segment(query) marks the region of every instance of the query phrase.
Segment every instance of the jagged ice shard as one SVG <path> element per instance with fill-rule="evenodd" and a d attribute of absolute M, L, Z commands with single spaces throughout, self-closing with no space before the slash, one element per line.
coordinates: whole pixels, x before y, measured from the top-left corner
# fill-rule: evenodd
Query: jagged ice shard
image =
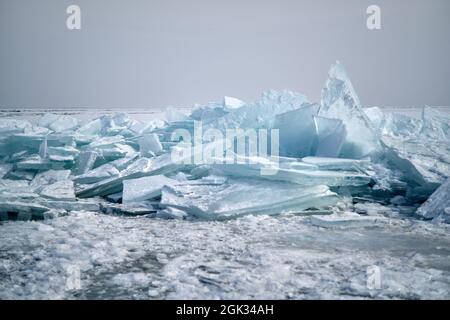
<path fill-rule="evenodd" d="M 328 118 L 341 120 L 345 126 L 347 134 L 343 144 L 340 156 L 350 158 L 359 159 L 368 156 L 377 151 L 379 151 L 381 146 L 376 133 L 371 122 L 363 110 L 361 103 L 343 66 L 338 62 L 330 68 L 329 75 L 325 88 L 322 90 L 321 105 L 319 115 Z"/>
<path fill-rule="evenodd" d="M 427 219 L 440 219 L 445 222 L 450 223 L 450 177 L 445 183 L 441 185 L 439 189 L 418 209 L 417 213 Z"/>

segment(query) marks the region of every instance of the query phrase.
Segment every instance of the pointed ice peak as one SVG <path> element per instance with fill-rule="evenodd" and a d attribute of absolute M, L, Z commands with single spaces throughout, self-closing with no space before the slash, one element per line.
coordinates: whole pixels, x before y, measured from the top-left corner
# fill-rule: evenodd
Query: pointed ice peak
<path fill-rule="evenodd" d="M 318 115 L 327 118 L 342 120 L 347 132 L 346 140 L 342 148 L 341 156 L 358 159 L 369 155 L 373 152 L 378 150 L 380 146 L 376 132 L 367 116 L 364 112 L 359 99 L 347 74 L 342 64 L 338 61 L 330 67 L 329 74 L 326 84 L 322 91 L 321 100 L 321 109 Z"/>
<path fill-rule="evenodd" d="M 337 60 L 336 63 L 331 66 L 328 73 L 328 77 L 325 88 L 322 91 L 322 107 L 328 108 L 332 104 L 338 99 L 347 100 L 352 104 L 348 107 L 354 107 L 361 108 L 361 104 L 358 96 L 346 71 L 344 66 Z"/>
<path fill-rule="evenodd" d="M 338 59 L 334 64 L 332 64 L 330 68 L 328 73 L 330 78 L 334 78 L 342 80 L 348 80 L 347 72 L 346 71 L 344 67 L 340 62 Z"/>

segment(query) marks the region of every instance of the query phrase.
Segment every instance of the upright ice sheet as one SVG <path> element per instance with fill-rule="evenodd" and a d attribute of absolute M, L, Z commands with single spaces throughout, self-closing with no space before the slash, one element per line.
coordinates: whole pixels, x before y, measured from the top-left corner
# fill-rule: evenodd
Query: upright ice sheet
<path fill-rule="evenodd" d="M 360 101 L 344 68 L 339 62 L 330 67 L 329 76 L 325 87 L 322 91 L 320 115 L 324 117 L 343 120 L 347 133 L 346 138 L 341 151 L 341 157 L 360 159 L 380 150 L 381 147 L 376 133 L 370 121 L 362 108 Z"/>
<path fill-rule="evenodd" d="M 317 146 L 315 152 L 315 156 L 320 157 L 339 157 L 340 154 L 347 135 L 347 132 L 342 120 L 325 118 L 323 117 L 315 116 L 314 119 L 315 128 L 317 136 Z"/>
<path fill-rule="evenodd" d="M 279 130 L 280 148 L 279 152 L 280 156 L 293 157 L 302 157 L 311 155 L 313 151 L 313 148 L 316 143 L 316 132 L 314 118 L 316 116 L 320 106 L 316 104 L 303 104 L 300 108 L 276 116 L 273 128 Z"/>

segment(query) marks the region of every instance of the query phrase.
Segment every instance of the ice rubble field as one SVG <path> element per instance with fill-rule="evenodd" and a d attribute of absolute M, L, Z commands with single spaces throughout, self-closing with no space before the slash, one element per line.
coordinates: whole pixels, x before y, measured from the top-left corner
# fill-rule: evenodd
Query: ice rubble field
<path fill-rule="evenodd" d="M 0 298 L 63 298 L 86 299 L 122 298 L 145 299 L 176 298 L 307 298 L 392 298 L 407 299 L 450 298 L 450 179 L 450 114 L 425 107 L 418 118 L 374 108 L 363 108 L 341 64 L 332 65 L 319 105 L 312 103 L 303 95 L 286 91 L 264 93 L 260 101 L 250 104 L 227 96 L 222 102 L 194 107 L 189 116 L 169 107 L 162 120 L 147 121 L 121 113 L 103 116 L 85 121 L 63 114 L 45 114 L 32 122 L 15 115 L 0 118 Z M 279 157 L 243 157 L 233 164 L 179 164 L 170 156 L 173 150 L 183 151 L 183 144 L 171 140 L 175 129 L 193 130 L 195 121 L 201 122 L 204 130 L 213 128 L 223 132 L 232 128 L 278 129 L 280 141 Z M 381 289 L 367 287 L 367 269 L 371 265 L 381 269 Z M 80 271 L 81 288 L 67 288 L 73 269 Z M 261 170 L 276 169 L 275 174 L 261 176 Z M 203 141 L 206 149 L 216 142 Z"/>

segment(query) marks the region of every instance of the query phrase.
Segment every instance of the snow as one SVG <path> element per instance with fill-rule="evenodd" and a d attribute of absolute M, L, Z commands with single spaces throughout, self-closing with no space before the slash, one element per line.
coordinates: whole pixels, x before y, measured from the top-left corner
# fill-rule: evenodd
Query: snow
<path fill-rule="evenodd" d="M 2 259 L 0 266 L 0 299 L 130 299 L 374 299 L 448 299 L 450 290 L 448 282 L 449 272 L 448 258 L 450 245 L 448 225 L 431 226 L 427 222 L 390 220 L 383 224 L 368 228 L 320 228 L 310 225 L 308 218 L 288 215 L 275 217 L 261 216 L 250 216 L 223 222 L 151 219 L 144 217 L 128 218 L 85 212 L 79 212 L 43 222 L 15 222 L 1 225 L 0 252 Z M 369 290 L 366 286 L 368 266 L 379 266 L 383 284 L 380 290 Z M 73 269 L 80 271 L 81 289 L 73 291 L 65 289 Z"/>

